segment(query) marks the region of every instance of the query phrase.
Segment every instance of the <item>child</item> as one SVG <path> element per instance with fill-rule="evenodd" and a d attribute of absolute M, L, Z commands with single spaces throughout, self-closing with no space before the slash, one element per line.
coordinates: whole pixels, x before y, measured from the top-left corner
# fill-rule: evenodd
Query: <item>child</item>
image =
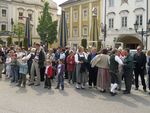
<path fill-rule="evenodd" d="M 19 78 L 19 63 L 17 59 L 17 54 L 13 53 L 11 59 L 11 65 L 10 63 L 11 67 L 11 72 L 12 76 L 11 74 L 12 78 L 11 82 L 13 82 L 17 83 Z"/>
<path fill-rule="evenodd" d="M 46 68 L 45 73 L 46 79 L 45 80 L 45 84 L 44 88 L 52 89 L 51 88 L 51 79 L 53 75 L 53 73 L 52 62 L 49 60 L 47 60 L 46 63 Z"/>
<path fill-rule="evenodd" d="M 19 75 L 20 73 L 19 83 L 16 85 L 20 87 L 23 83 L 23 85 L 24 89 L 26 86 L 26 75 L 28 72 L 28 68 L 27 61 L 23 58 L 22 57 L 22 61 L 19 65 Z"/>
<path fill-rule="evenodd" d="M 54 89 L 59 89 L 61 83 L 61 89 L 64 90 L 64 77 L 65 69 L 65 65 L 62 63 L 64 62 L 62 58 L 61 60 L 60 58 L 59 63 L 57 67 L 57 75 L 58 81 L 57 79 L 58 84 L 57 82 L 57 87 Z"/>

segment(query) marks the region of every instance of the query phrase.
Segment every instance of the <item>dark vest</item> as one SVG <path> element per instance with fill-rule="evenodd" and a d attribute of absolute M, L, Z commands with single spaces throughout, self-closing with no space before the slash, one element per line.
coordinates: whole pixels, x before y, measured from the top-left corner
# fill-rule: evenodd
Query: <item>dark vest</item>
<path fill-rule="evenodd" d="M 118 72 L 118 62 L 115 61 L 115 55 L 111 55 L 110 58 L 110 71 L 114 72 Z"/>

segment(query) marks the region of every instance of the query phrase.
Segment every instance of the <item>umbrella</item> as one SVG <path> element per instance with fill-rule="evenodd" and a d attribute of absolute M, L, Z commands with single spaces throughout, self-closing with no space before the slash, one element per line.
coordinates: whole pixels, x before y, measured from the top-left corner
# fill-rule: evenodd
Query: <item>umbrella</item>
<path fill-rule="evenodd" d="M 65 11 L 62 11 L 60 22 L 59 31 L 60 43 L 60 47 L 65 47 L 67 43 L 68 35 L 67 30 L 67 26 L 65 14 Z"/>
<path fill-rule="evenodd" d="M 98 41 L 99 35 L 98 31 L 98 27 L 97 16 L 93 16 L 92 19 L 92 23 L 91 30 L 90 34 L 91 32 L 90 37 L 90 41 L 92 41 L 92 46 L 96 46 L 96 43 L 94 42 Z"/>
<path fill-rule="evenodd" d="M 31 45 L 31 40 L 30 27 L 30 18 L 26 18 L 25 31 L 25 37 L 27 40 L 27 46 L 30 47 Z"/>

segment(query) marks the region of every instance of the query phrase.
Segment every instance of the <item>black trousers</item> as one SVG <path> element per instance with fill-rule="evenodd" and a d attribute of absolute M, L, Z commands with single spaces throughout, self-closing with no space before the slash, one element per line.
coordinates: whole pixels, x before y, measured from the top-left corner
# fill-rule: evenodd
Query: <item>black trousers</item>
<path fill-rule="evenodd" d="M 97 84 L 97 75 L 98 69 L 96 68 L 90 68 L 89 71 L 89 86 L 92 86 L 92 83 L 95 87 Z"/>
<path fill-rule="evenodd" d="M 132 83 L 133 75 L 133 71 L 131 70 L 125 70 L 123 76 L 124 74 L 125 85 L 126 91 L 129 92 L 131 91 Z"/>
<path fill-rule="evenodd" d="M 150 91 L 150 72 L 148 75 L 148 85 Z"/>
<path fill-rule="evenodd" d="M 45 67 L 41 68 L 40 67 L 40 71 L 41 81 L 44 81 L 44 79 Z"/>
<path fill-rule="evenodd" d="M 119 84 L 119 78 L 118 80 L 119 72 L 114 73 L 116 72 L 110 72 L 111 79 L 111 83 L 114 84 L 116 83 Z"/>
<path fill-rule="evenodd" d="M 139 74 L 141 79 L 141 80 L 143 87 L 143 89 L 146 89 L 146 85 L 144 75 L 144 69 L 140 69 L 136 68 L 134 71 L 135 77 L 135 87 L 138 88 L 139 86 Z"/>
<path fill-rule="evenodd" d="M 51 78 L 47 78 L 49 77 L 46 75 L 44 76 L 46 76 L 45 83 L 45 87 L 50 87 L 51 89 Z"/>

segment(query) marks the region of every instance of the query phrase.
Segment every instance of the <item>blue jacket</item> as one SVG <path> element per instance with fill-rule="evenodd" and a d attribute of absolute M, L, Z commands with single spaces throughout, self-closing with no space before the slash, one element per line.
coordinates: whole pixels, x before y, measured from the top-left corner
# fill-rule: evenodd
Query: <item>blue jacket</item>
<path fill-rule="evenodd" d="M 26 75 L 28 72 L 28 67 L 27 63 L 20 63 L 19 68 L 19 73 L 24 74 Z"/>

